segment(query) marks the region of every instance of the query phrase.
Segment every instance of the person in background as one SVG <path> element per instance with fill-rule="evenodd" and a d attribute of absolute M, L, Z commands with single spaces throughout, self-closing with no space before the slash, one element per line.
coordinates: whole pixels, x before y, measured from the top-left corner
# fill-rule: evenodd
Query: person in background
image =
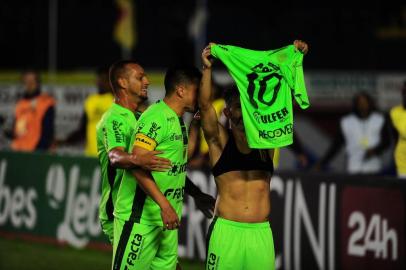
<path fill-rule="evenodd" d="M 390 144 L 390 139 L 388 126 L 388 122 L 383 114 L 377 111 L 374 101 L 370 95 L 365 92 L 360 92 L 353 97 L 353 111 L 349 114 L 341 118 L 339 132 L 332 142 L 328 150 L 322 158 L 317 163 L 315 167 L 317 171 L 328 164 L 341 148 L 344 144 L 347 157 L 347 172 L 351 174 L 377 174 L 381 172 L 383 167 L 382 153 L 387 149 Z"/>
<path fill-rule="evenodd" d="M 80 124 L 77 130 L 68 135 L 67 139 L 61 142 L 64 144 L 72 144 L 81 141 L 86 137 L 85 155 L 97 157 L 96 127 L 97 124 L 100 120 L 104 112 L 105 112 L 109 109 L 113 102 L 113 96 L 109 81 L 109 71 L 108 67 L 101 67 L 96 71 L 98 92 L 90 95 L 86 99 L 84 103 L 84 112 L 80 121 Z"/>
<path fill-rule="evenodd" d="M 22 98 L 17 101 L 13 126 L 10 136 L 12 140 L 11 149 L 18 151 L 44 151 L 49 150 L 53 142 L 54 137 L 55 99 L 47 94 L 41 92 L 41 82 L 39 72 L 34 70 L 27 70 L 22 73 L 22 80 L 24 91 Z"/>
<path fill-rule="evenodd" d="M 402 99 L 402 104 L 394 107 L 390 111 L 390 122 L 392 130 L 395 135 L 396 141 L 396 145 L 394 153 L 394 156 L 396 167 L 398 177 L 406 179 L 406 81 L 404 81 L 403 86 L 401 91 Z"/>

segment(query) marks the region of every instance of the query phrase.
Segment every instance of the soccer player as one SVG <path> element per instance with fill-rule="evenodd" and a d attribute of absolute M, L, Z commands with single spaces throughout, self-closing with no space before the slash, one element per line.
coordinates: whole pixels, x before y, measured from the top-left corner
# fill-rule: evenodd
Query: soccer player
<path fill-rule="evenodd" d="M 114 102 L 110 109 L 105 113 L 97 126 L 97 136 L 98 154 L 102 172 L 102 193 L 99 208 L 99 216 L 103 231 L 108 237 L 111 243 L 113 243 L 113 222 L 114 218 L 113 213 L 118 190 L 125 170 L 140 167 L 148 170 L 165 171 L 172 167 L 168 159 L 155 156 L 163 152 L 157 151 L 153 151 L 137 154 L 133 153 L 129 153 L 135 138 L 135 129 L 137 120 L 141 114 L 137 111 L 139 107 L 147 98 L 147 91 L 149 82 L 143 69 L 140 65 L 133 61 L 119 61 L 111 66 L 109 75 L 114 97 Z M 204 193 L 189 180 L 186 183 L 188 194 L 194 198 L 197 208 L 202 211 L 205 216 L 209 218 L 211 214 L 214 203 L 214 199 L 210 196 Z"/>
<path fill-rule="evenodd" d="M 273 170 L 273 150 L 258 150 L 250 149 L 247 142 L 242 116 L 239 92 L 235 88 L 225 92 L 226 105 L 224 112 L 229 121 L 231 130 L 218 122 L 217 116 L 211 102 L 211 74 L 212 60 L 208 58 L 211 54 L 211 44 L 203 50 L 202 56 L 203 66 L 203 74 L 198 98 L 203 132 L 209 147 L 210 165 L 217 185 L 218 193 L 214 218 L 210 226 L 207 237 L 207 252 L 206 269 L 215 269 L 219 270 L 228 269 L 239 270 L 274 269 L 274 249 L 272 232 L 269 224 L 270 204 L 270 181 Z M 307 44 L 297 40 L 294 45 L 303 52 L 307 52 Z"/>
<path fill-rule="evenodd" d="M 160 156 L 167 158 L 171 161 L 172 166 L 168 171 L 148 173 L 144 170 L 139 169 L 132 171 L 137 181 L 128 170 L 122 180 L 115 207 L 114 216 L 114 238 L 118 240 L 114 242 L 113 269 L 144 269 L 175 270 L 177 263 L 178 235 L 178 228 L 182 211 L 183 196 L 189 184 L 185 184 L 188 144 L 188 138 L 187 129 L 181 116 L 186 112 L 194 112 L 196 108 L 196 93 L 200 83 L 201 74 L 198 69 L 190 67 L 170 68 L 165 74 L 165 95 L 164 99 L 151 106 L 143 113 L 138 122 L 133 153 L 140 155 L 153 151 L 165 151 Z"/>
<path fill-rule="evenodd" d="M 141 167 L 150 170 L 164 170 L 170 167 L 170 161 L 155 155 L 162 152 L 154 151 L 137 154 L 129 153 L 135 137 L 135 132 L 136 120 L 139 116 L 136 112 L 138 107 L 147 97 L 147 91 L 149 83 L 142 67 L 134 61 L 119 61 L 111 66 L 109 75 L 114 97 L 114 102 L 111 106 L 103 115 L 96 127 L 98 155 L 101 167 L 102 183 L 102 191 L 99 209 L 99 216 L 103 231 L 108 237 L 111 243 L 113 243 L 113 222 L 114 218 L 113 214 L 114 206 L 119 186 L 125 169 L 137 167 Z"/>

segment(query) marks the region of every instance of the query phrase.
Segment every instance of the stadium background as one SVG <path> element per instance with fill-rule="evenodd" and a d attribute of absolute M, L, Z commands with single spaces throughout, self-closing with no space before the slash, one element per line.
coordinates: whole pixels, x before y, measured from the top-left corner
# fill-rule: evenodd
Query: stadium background
<path fill-rule="evenodd" d="M 132 57 L 144 66 L 151 80 L 150 95 L 151 103 L 163 95 L 163 75 L 166 67 L 183 63 L 200 65 L 200 51 L 210 41 L 256 49 L 280 48 L 298 38 L 310 43 L 310 52 L 305 58 L 305 73 L 311 108 L 305 111 L 296 110 L 295 128 L 307 151 L 315 159 L 324 152 L 336 131 L 338 118 L 350 110 L 352 96 L 359 90 L 365 90 L 375 97 L 381 110 L 386 111 L 399 102 L 401 85 L 406 78 L 406 5 L 401 1 L 370 1 L 368 5 L 353 3 L 349 5 L 327 4 L 314 6 L 306 3 L 295 4 L 282 1 L 210 1 L 206 0 L 186 1 L 134 1 L 132 23 L 134 34 L 132 41 L 128 33 L 117 40 L 115 27 L 120 23 L 120 6 L 114 1 L 53 1 L 2 1 L 0 16 L 0 114 L 5 120 L 1 130 L 11 127 L 14 103 L 23 89 L 19 83 L 20 71 L 28 67 L 40 69 L 43 73 L 43 88 L 57 98 L 56 137 L 60 140 L 77 127 L 83 108 L 83 102 L 87 95 L 96 91 L 94 71 L 96 67 L 109 64 L 123 57 Z M 0 195 L 9 190 L 12 195 L 19 186 L 28 191 L 32 185 L 38 190 L 44 190 L 49 179 L 64 179 L 67 183 L 75 163 L 90 176 L 95 162 L 81 157 L 84 145 L 56 148 L 51 156 L 40 155 L 33 158 L 31 169 L 44 168 L 37 176 L 24 178 L 13 164 L 30 160 L 30 155 L 8 153 L 9 141 L 0 133 L 1 158 L 3 178 L 0 188 Z M 30 249 L 42 249 L 43 253 L 31 256 L 33 269 L 54 269 L 51 263 L 43 266 L 35 258 L 55 257 L 62 262 L 78 256 L 74 249 L 65 248 L 66 241 L 58 241 L 56 233 L 42 232 L 49 228 L 34 228 L 41 232 L 31 235 L 29 227 L 13 225 L 11 211 L 7 214 L 5 195 L 0 197 L 0 242 L 0 269 L 11 269 L 15 263 L 14 269 L 25 269 L 28 264 L 19 258 Z M 311 173 L 300 174 L 293 154 L 288 150 L 282 149 L 280 163 L 281 177 L 288 188 L 289 179 L 301 180 L 316 178 L 322 188 L 324 181 L 366 181 L 366 187 L 371 179 L 351 179 L 341 175 L 344 170 L 344 153 L 340 154 L 331 165 L 331 172 L 319 178 Z M 186 231 L 182 239 L 185 249 L 182 256 L 201 261 L 202 243 L 206 222 L 195 216 L 201 227 L 202 233 L 190 234 Z M 92 244 L 82 253 L 85 269 L 100 269 L 101 265 L 95 265 L 92 258 L 102 258 L 107 264 L 109 253 L 94 253 Z M 404 219 L 405 185 L 391 179 L 386 182 L 372 181 L 372 187 L 383 185 L 400 192 L 401 202 L 397 209 Z M 317 264 L 321 259 L 293 264 L 298 258 L 296 254 L 290 265 L 284 257 L 280 267 L 287 269 L 308 268 L 306 262 L 320 269 L 332 269 L 324 257 L 325 264 Z M 214 194 L 211 180 L 198 171 L 192 171 L 203 187 Z M 214 77 L 222 85 L 231 80 L 220 66 Z M 393 174 L 392 148 L 385 153 L 387 174 Z M 398 232 L 399 258 L 405 255 L 403 230 Z M 322 191 L 318 186 L 305 192 L 310 198 Z M 91 185 L 81 178 L 82 188 L 89 192 Z M 49 245 L 37 246 L 38 235 L 43 237 L 40 242 L 50 242 Z M 367 253 L 369 263 L 374 262 L 375 257 Z M 317 214 L 311 214 L 313 223 L 317 224 Z M 282 227 L 276 234 L 284 234 Z M 43 191 L 45 199 L 50 194 Z M 405 263 L 401 261 L 393 269 Z M 289 172 L 285 178 L 283 170 Z M 385 206 L 391 202 L 382 201 Z"/>

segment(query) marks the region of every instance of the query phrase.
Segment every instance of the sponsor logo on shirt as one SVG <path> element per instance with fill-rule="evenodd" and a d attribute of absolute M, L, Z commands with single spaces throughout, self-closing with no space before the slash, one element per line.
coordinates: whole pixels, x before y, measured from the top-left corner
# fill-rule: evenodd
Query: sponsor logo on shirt
<path fill-rule="evenodd" d="M 273 112 L 269 114 L 262 114 L 259 112 L 254 112 L 253 116 L 258 123 L 263 123 L 267 124 L 268 123 L 272 123 L 277 121 L 282 122 L 285 120 L 289 113 L 285 106 L 284 108 L 275 112 Z"/>
<path fill-rule="evenodd" d="M 155 139 L 156 138 L 158 134 L 157 131 L 162 127 L 157 125 L 159 124 L 155 123 L 157 122 L 152 122 L 151 126 L 147 134 L 147 136 L 153 139 Z"/>
<path fill-rule="evenodd" d="M 170 137 L 170 141 L 183 140 L 183 136 L 184 135 L 180 134 L 173 133 Z"/>
<path fill-rule="evenodd" d="M 167 117 L 167 122 L 174 122 L 175 121 L 175 117 L 173 116 L 168 118 Z"/>
<path fill-rule="evenodd" d="M 128 254 L 126 262 L 126 269 L 128 269 L 131 267 L 129 266 L 134 266 L 134 261 L 138 259 L 139 259 L 140 252 L 139 252 L 142 246 L 143 240 L 143 239 L 142 235 L 138 234 L 135 234 L 130 247 L 130 251 Z"/>
<path fill-rule="evenodd" d="M 179 164 L 181 163 L 172 163 L 172 168 L 168 171 L 168 175 L 171 176 L 176 176 L 182 173 L 186 172 L 186 167 L 187 163 Z"/>
<path fill-rule="evenodd" d="M 185 190 L 185 188 L 183 187 L 181 188 L 169 188 L 165 190 L 164 195 L 166 198 L 175 200 L 179 201 L 183 201 Z"/>
<path fill-rule="evenodd" d="M 114 119 L 112 123 L 113 125 L 113 129 L 115 137 L 116 142 L 118 143 L 122 143 L 124 140 L 123 135 L 121 129 L 122 123 L 119 122 L 115 120 Z"/>
<path fill-rule="evenodd" d="M 259 138 L 269 139 L 276 138 L 280 137 L 284 135 L 291 134 L 293 131 L 293 125 L 289 123 L 282 128 L 278 128 L 273 130 L 259 130 Z"/>
<path fill-rule="evenodd" d="M 145 124 L 146 123 L 141 122 L 138 127 L 137 129 L 137 133 L 138 133 L 144 128 Z"/>
<path fill-rule="evenodd" d="M 207 269 L 210 270 L 215 270 L 217 267 L 216 266 L 219 259 L 219 256 L 218 256 L 211 252 L 208 256 L 207 259 Z"/>

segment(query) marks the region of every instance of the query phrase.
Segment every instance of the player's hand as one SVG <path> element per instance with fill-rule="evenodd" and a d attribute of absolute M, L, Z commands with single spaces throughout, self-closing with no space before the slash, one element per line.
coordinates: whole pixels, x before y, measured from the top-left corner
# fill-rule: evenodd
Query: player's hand
<path fill-rule="evenodd" d="M 197 208 L 204 214 L 206 218 L 212 218 L 213 216 L 215 204 L 216 200 L 210 195 L 205 193 L 201 193 L 193 197 Z"/>
<path fill-rule="evenodd" d="M 216 44 L 214 43 L 209 43 L 209 45 L 205 47 L 205 48 L 202 53 L 202 59 L 203 67 L 206 68 L 211 68 L 212 64 L 214 61 L 214 59 L 209 57 L 211 56 L 211 46 Z"/>
<path fill-rule="evenodd" d="M 304 54 L 307 54 L 308 50 L 309 50 L 308 45 L 307 43 L 301 40 L 295 40 L 293 44 L 294 44 L 295 48 L 300 51 Z"/>
<path fill-rule="evenodd" d="M 165 206 L 161 208 L 161 217 L 163 222 L 164 230 L 173 230 L 178 228 L 180 224 L 177 213 L 175 211 L 168 201 L 168 203 Z"/>
<path fill-rule="evenodd" d="M 135 161 L 136 165 L 146 170 L 153 171 L 166 171 L 171 168 L 171 161 L 165 158 L 159 157 L 156 155 L 163 153 L 162 151 L 147 151 L 147 152 L 140 154 L 139 154 L 135 157 Z"/>

